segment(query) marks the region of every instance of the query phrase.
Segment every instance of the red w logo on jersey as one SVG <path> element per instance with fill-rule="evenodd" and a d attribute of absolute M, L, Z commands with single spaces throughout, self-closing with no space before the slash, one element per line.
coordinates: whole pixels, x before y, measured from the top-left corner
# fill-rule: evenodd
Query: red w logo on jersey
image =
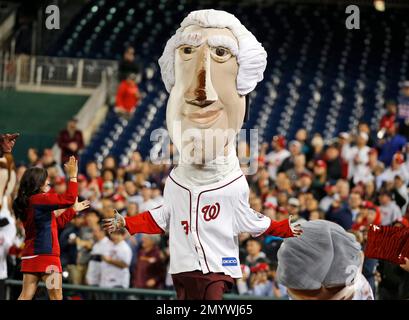
<path fill-rule="evenodd" d="M 220 206 L 218 202 L 214 203 L 216 204 L 211 205 L 207 205 L 202 208 L 202 210 L 201 210 L 204 215 L 204 220 L 207 221 L 213 220 L 217 218 L 219 214 L 220 210 Z"/>

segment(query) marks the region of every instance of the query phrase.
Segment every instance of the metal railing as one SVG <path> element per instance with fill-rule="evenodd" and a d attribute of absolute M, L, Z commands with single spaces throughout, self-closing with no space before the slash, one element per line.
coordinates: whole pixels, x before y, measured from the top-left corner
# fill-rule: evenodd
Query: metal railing
<path fill-rule="evenodd" d="M 157 290 L 133 288 L 126 289 L 120 288 L 106 288 L 93 286 L 66 284 L 64 282 L 63 286 L 64 296 L 67 292 L 76 293 L 88 293 L 91 297 L 105 300 L 128 299 L 141 299 L 174 300 L 176 299 L 176 292 L 169 290 Z M 281 300 L 281 299 L 270 297 L 264 297 L 247 295 L 225 294 L 224 296 L 224 300 Z M 10 301 L 10 291 L 12 287 L 22 287 L 22 280 L 13 280 L 9 279 L 5 281 L 6 287 L 6 299 Z M 39 283 L 39 288 L 45 288 L 45 284 L 42 282 Z"/>
<path fill-rule="evenodd" d="M 12 55 L 8 52 L 0 52 L 0 89 L 13 88 L 18 89 L 22 87 L 55 87 L 77 89 L 94 89 L 100 84 L 104 76 L 110 78 L 117 74 L 118 61 L 108 60 L 80 59 L 74 58 L 54 57 L 44 56 Z"/>

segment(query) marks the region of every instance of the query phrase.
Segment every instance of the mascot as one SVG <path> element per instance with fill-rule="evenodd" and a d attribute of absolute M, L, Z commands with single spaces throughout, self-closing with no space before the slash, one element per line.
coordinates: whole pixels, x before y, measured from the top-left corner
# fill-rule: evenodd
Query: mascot
<path fill-rule="evenodd" d="M 105 220 L 105 229 L 111 232 L 124 227 L 131 233 L 169 233 L 170 269 L 178 299 L 215 300 L 222 299 L 223 293 L 230 289 L 234 280 L 242 277 L 239 259 L 238 234 L 246 232 L 255 237 L 265 234 L 286 238 L 301 235 L 300 226 L 292 226 L 289 220 L 277 222 L 251 209 L 249 205 L 249 186 L 241 170 L 235 147 L 235 138 L 243 123 L 246 112 L 246 97 L 263 78 L 267 55 L 263 47 L 235 16 L 224 11 L 208 10 L 198 10 L 190 13 L 182 22 L 180 27 L 167 43 L 159 62 L 164 83 L 170 95 L 167 105 L 166 120 L 169 134 L 179 153 L 178 165 L 170 172 L 165 184 L 164 205 L 125 219 L 117 213 L 112 217 Z"/>
<path fill-rule="evenodd" d="M 278 253 L 277 281 L 285 286 L 291 299 L 300 300 L 374 300 L 373 292 L 367 280 L 362 274 L 364 255 L 361 250 L 361 246 L 356 240 L 354 235 L 345 231 L 341 226 L 332 222 L 323 220 L 316 220 L 300 223 L 303 232 L 301 237 L 284 239 Z"/>
<path fill-rule="evenodd" d="M 12 246 L 16 235 L 16 231 L 15 220 L 10 211 L 9 206 L 11 199 L 11 194 L 14 190 L 16 182 L 16 175 L 14 165 L 14 161 L 11 152 L 14 146 L 16 138 L 20 135 L 16 134 L 0 134 L 0 300 L 5 300 L 5 280 L 8 276 L 7 269 L 7 255 L 11 246 Z"/>

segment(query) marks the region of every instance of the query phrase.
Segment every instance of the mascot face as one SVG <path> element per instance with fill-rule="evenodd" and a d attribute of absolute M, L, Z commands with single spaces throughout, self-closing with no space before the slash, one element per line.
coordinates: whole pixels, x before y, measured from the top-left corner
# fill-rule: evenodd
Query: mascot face
<path fill-rule="evenodd" d="M 238 50 L 238 41 L 230 30 L 226 28 L 204 28 L 197 25 L 190 25 L 183 30 L 180 43 L 176 49 L 174 66 L 175 74 L 175 83 L 170 93 L 170 97 L 168 101 L 166 119 L 170 136 L 185 163 L 203 164 L 227 153 L 228 148 L 234 147 L 234 137 L 242 126 L 245 113 L 245 97 L 238 94 L 237 89 L 237 76 L 239 68 L 236 57 Z"/>

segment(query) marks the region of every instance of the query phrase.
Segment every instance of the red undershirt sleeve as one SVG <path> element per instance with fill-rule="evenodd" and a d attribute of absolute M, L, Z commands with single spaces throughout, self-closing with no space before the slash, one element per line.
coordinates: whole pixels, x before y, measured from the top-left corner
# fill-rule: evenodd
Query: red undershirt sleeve
<path fill-rule="evenodd" d="M 131 217 L 125 217 L 126 224 L 125 228 L 128 230 L 131 235 L 138 233 L 155 234 L 163 234 L 164 230 L 160 228 L 154 219 L 149 211 L 144 212 L 140 213 L 135 216 Z"/>
<path fill-rule="evenodd" d="M 294 235 L 290 227 L 290 225 L 288 219 L 286 219 L 282 221 L 277 221 L 271 220 L 271 221 L 269 228 L 262 234 L 266 235 L 269 235 L 284 238 L 293 237 Z"/>

